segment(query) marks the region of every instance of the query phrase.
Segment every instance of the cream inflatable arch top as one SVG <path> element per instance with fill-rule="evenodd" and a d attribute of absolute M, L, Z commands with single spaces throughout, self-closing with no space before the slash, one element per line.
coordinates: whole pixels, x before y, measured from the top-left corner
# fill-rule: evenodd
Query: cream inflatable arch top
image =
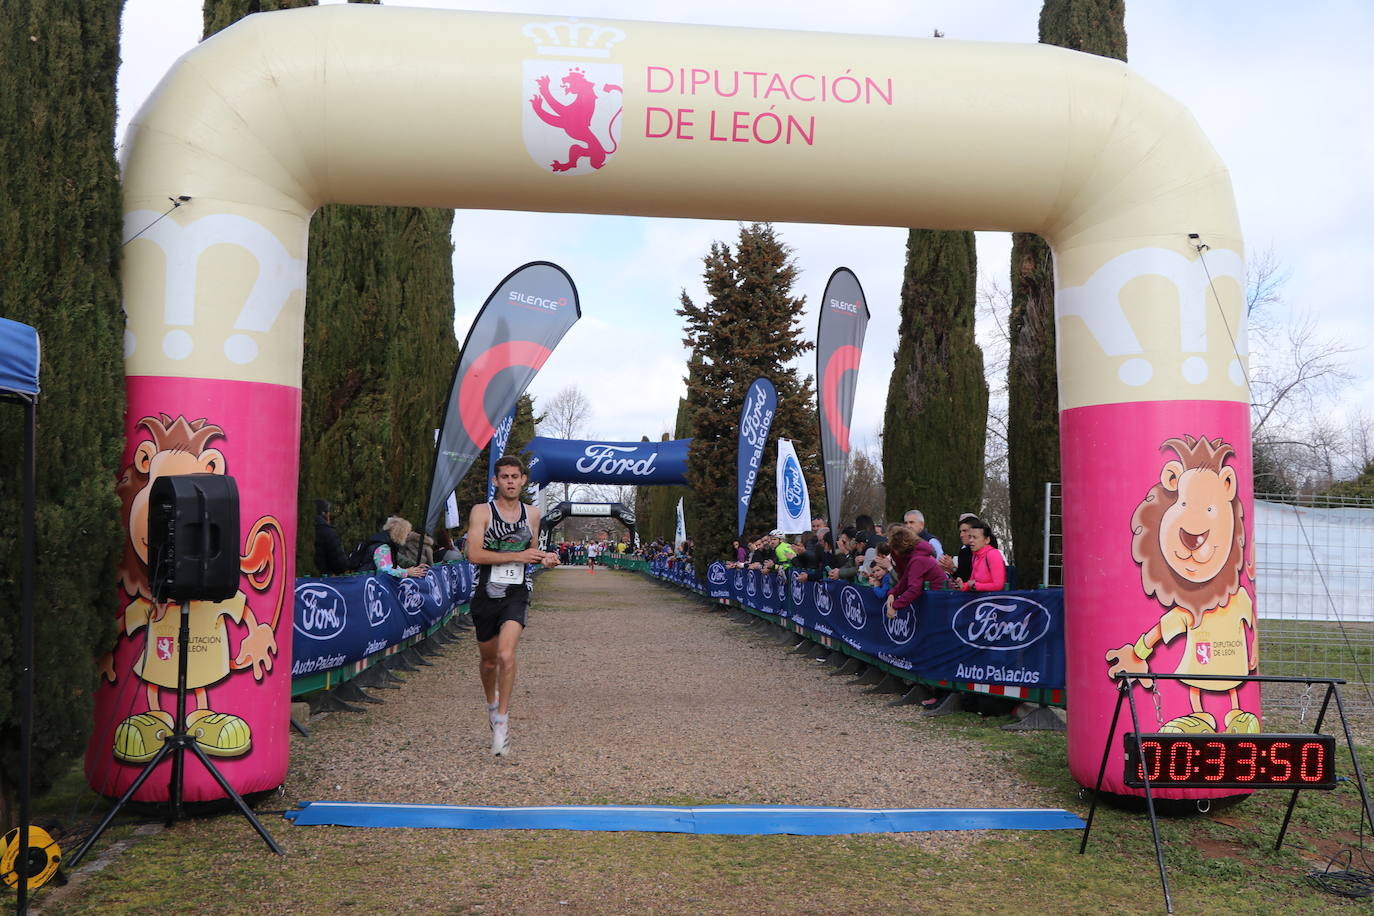
<path fill-rule="evenodd" d="M 1054 249 L 1063 470 L 1067 677 L 1075 711 L 1069 736 L 1071 765 L 1080 782 L 1092 780 L 1115 693 L 1104 656 L 1135 644 L 1158 665 L 1184 643 L 1153 645 L 1164 608 L 1145 591 L 1130 549 L 1130 518 L 1142 495 L 1161 481 L 1161 444 L 1187 436 L 1226 442 L 1247 527 L 1252 516 L 1241 236 L 1228 173 L 1188 111 L 1118 62 L 1047 46 L 868 37 L 344 5 L 253 15 L 187 53 L 131 123 L 125 174 L 126 365 L 132 418 L 164 412 L 226 424 L 220 449 L 241 486 L 244 519 L 273 516 L 293 541 L 307 234 L 311 212 L 329 202 L 1037 232 Z M 285 733 L 289 678 L 273 673 L 276 689 L 252 693 L 241 673 L 212 692 L 216 704 L 241 696 L 245 720 L 257 709 L 273 723 L 265 734 Z M 1242 708 L 1259 710 L 1256 692 L 1244 687 L 1224 716 L 1216 698 L 1173 685 L 1163 687 L 1167 716 L 1213 704 L 1197 721 L 1235 722 Z M 1189 632 L 1187 651 L 1234 665 L 1242 625 L 1235 611 L 1215 637 Z M 285 750 L 256 744 L 241 791 L 274 785 L 285 772 Z M 244 444 L 253 425 L 280 439 L 254 449 Z M 280 652 L 289 653 L 289 627 L 278 627 Z M 168 199 L 190 198 L 168 213 Z"/>
<path fill-rule="evenodd" d="M 340 5 L 251 16 L 193 49 L 176 64 L 130 126 L 125 183 L 128 247 L 129 373 L 232 378 L 298 384 L 306 226 L 313 210 L 330 202 L 1033 231 L 1048 239 L 1055 253 L 1061 300 L 1061 406 L 1160 398 L 1248 399 L 1231 341 L 1199 333 L 1201 296 L 1190 232 L 1211 246 L 1212 271 L 1233 329 L 1240 327 L 1240 235 L 1228 173 L 1186 109 L 1115 61 L 1044 46 L 782 32 Z M 530 100 L 540 75 L 552 77 L 552 93 L 574 68 L 594 82 L 598 109 L 621 109 L 600 131 L 616 148 L 597 169 L 584 157 L 570 173 L 549 166 L 577 142 L 567 130 L 539 121 Z M 1148 303 L 1152 291 L 1121 289 L 1143 273 L 1174 279 L 1182 293 L 1150 321 L 1172 326 L 1155 354 L 1130 322 L 1131 296 Z M 144 228 L 180 194 L 193 198 L 159 227 Z M 1187 374 L 1168 360 L 1186 353 L 1208 364 Z M 245 249 L 260 262 L 256 284 L 244 287 Z"/>

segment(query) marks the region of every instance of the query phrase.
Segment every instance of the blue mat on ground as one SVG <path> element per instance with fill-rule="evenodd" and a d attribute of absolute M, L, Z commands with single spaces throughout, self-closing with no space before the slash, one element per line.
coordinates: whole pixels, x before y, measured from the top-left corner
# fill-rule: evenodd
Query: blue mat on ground
<path fill-rule="evenodd" d="M 875 809 L 757 805 L 686 807 L 658 806 L 558 806 L 506 807 L 360 803 L 323 801 L 301 803 L 301 807 L 283 815 L 298 825 L 475 829 L 538 829 L 663 832 L 739 835 L 783 834 L 810 835 L 995 829 L 1034 830 L 1082 829 L 1085 822 L 1064 809 Z"/>

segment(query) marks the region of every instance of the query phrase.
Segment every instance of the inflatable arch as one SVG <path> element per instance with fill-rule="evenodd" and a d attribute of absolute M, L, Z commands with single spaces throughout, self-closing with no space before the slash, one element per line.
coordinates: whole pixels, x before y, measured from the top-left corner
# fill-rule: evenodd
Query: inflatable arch
<path fill-rule="evenodd" d="M 291 628 L 276 612 L 292 578 L 307 229 L 312 211 L 328 202 L 1029 231 L 1047 238 L 1055 254 L 1062 438 L 1071 769 L 1080 783 L 1094 780 L 1114 697 L 1108 662 L 1232 675 L 1252 664 L 1251 471 L 1244 337 L 1242 239 L 1227 171 L 1187 110 L 1118 62 L 1048 46 L 886 38 L 340 5 L 253 15 L 188 52 L 166 77 L 130 126 L 124 182 L 127 436 L 120 487 L 131 537 L 120 580 L 121 637 L 87 760 L 93 786 L 117 794 L 135 777 L 136 738 L 158 740 L 165 625 L 148 605 L 139 506 L 150 476 L 200 469 L 233 474 L 240 484 L 244 586 L 235 601 L 200 609 L 197 708 L 240 720 L 219 749 L 223 771 L 240 792 L 276 787 L 286 775 Z M 1160 685 L 1163 715 L 1203 726 L 1253 728 L 1259 691 L 1200 691 L 1176 683 Z M 214 797 L 218 789 L 190 768 L 187 798 Z M 151 779 L 143 797 L 165 792 L 166 779 Z"/>
<path fill-rule="evenodd" d="M 637 547 L 639 542 L 634 512 L 621 503 L 596 503 L 564 501 L 551 508 L 541 520 L 539 536 L 541 547 L 547 550 L 553 530 L 569 517 L 594 517 L 613 518 L 622 524 L 628 531 L 632 540 L 632 546 Z"/>

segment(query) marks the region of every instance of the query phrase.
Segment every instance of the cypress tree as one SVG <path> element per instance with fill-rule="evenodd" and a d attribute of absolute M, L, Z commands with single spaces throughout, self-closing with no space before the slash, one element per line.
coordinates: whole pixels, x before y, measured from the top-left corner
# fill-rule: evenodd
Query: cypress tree
<path fill-rule="evenodd" d="M 203 38 L 207 38 L 250 14 L 311 6 L 315 5 L 315 0 L 204 0 L 202 8 L 203 22 Z M 377 2 L 377 0 L 350 0 L 350 2 Z"/>
<path fill-rule="evenodd" d="M 124 394 L 119 276 L 121 207 L 114 148 L 115 94 L 121 3 L 80 0 L 6 0 L 0 24 L 0 134 L 0 247 L 5 265 L 0 272 L 0 315 L 37 327 L 42 353 L 36 443 L 38 451 L 35 607 L 35 707 L 31 770 L 34 792 L 44 792 L 83 748 L 90 725 L 92 695 L 97 679 L 92 660 L 114 642 L 115 562 L 123 540 L 113 483 L 123 443 Z M 0 831 L 14 824 L 18 749 L 17 658 L 20 564 L 22 410 L 0 403 L 0 569 Z"/>
<path fill-rule="evenodd" d="M 634 510 L 636 514 L 637 529 L 641 540 L 646 542 L 652 540 L 649 531 L 650 520 L 655 509 L 655 503 L 657 495 L 661 488 L 656 486 L 636 486 L 634 490 Z M 647 444 L 652 440 L 645 434 L 640 441 Z"/>
<path fill-rule="evenodd" d="M 690 486 L 682 485 L 662 487 L 658 508 L 658 516 L 655 521 L 656 536 L 671 544 L 675 538 L 677 525 L 677 506 L 679 499 L 684 500 L 684 520 L 688 536 L 694 540 L 698 540 L 693 492 Z M 693 434 L 692 408 L 688 398 L 679 399 L 672 438 L 677 439 L 691 438 Z M 700 375 L 700 360 L 693 354 L 688 363 L 688 384 L 690 389 L 692 379 Z M 664 440 L 669 439 L 665 433 Z"/>
<path fill-rule="evenodd" d="M 660 485 L 652 485 L 639 488 L 636 498 L 636 511 L 639 534 L 642 542 L 648 542 L 658 539 L 670 540 L 674 534 L 676 498 L 675 491 L 690 492 L 689 488 Z M 665 432 L 660 436 L 660 441 L 667 442 L 673 437 Z"/>
<path fill-rule="evenodd" d="M 804 337 L 799 323 L 805 299 L 790 295 L 797 271 L 789 249 L 766 222 L 741 227 L 734 252 L 723 242 L 714 242 L 704 260 L 707 299 L 699 307 L 683 292 L 678 314 L 685 319 L 684 342 L 692 350 L 686 404 L 693 439 L 688 460 L 688 532 L 697 546 L 696 558 L 699 569 L 724 554 L 734 536 L 738 421 L 748 387 L 755 377 L 767 377 L 778 390 L 779 407 L 769 439 L 792 438 L 811 494 L 820 495 L 819 437 L 811 376 L 802 377 L 791 364 L 814 346 Z M 745 530 L 772 529 L 776 516 L 776 498 L 770 475 L 755 490 Z M 763 455 L 763 468 L 776 465 L 776 443 L 771 440 Z"/>
<path fill-rule="evenodd" d="M 901 296 L 899 341 L 886 404 L 882 447 L 887 519 L 899 522 L 904 512 L 915 507 L 924 513 L 927 527 L 946 544 L 953 544 L 960 513 L 979 510 L 982 501 L 988 397 L 981 350 L 974 339 L 976 295 L 976 258 L 974 234 L 968 231 L 910 230 Z"/>
<path fill-rule="evenodd" d="M 453 334 L 451 210 L 330 205 L 313 218 L 310 243 L 303 379 L 301 471 L 299 481 L 300 519 L 313 519 L 313 499 L 326 498 L 335 505 L 335 524 L 346 540 L 360 540 L 377 529 L 387 516 L 395 513 L 416 522 L 426 497 L 434 453 L 433 431 L 438 424 L 459 347 Z M 314 552 L 311 525 L 300 524 L 297 554 L 303 569 Z"/>
<path fill-rule="evenodd" d="M 1009 327 L 1011 342 L 1008 370 L 1008 469 L 1011 504 L 1012 540 L 1023 585 L 1039 580 L 1043 561 L 1044 483 L 1060 481 L 1060 468 L 1053 259 L 1044 239 L 1031 233 L 1013 233 L 1010 285 L 1012 297 Z M 1045 0 L 1039 20 L 1040 42 L 1122 60 L 1127 59 L 1123 0 Z"/>

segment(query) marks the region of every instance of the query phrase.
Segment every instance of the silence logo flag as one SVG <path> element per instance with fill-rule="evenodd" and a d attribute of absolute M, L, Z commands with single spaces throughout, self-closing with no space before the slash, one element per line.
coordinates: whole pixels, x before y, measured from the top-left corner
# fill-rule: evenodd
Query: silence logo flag
<path fill-rule="evenodd" d="M 869 313 L 858 278 L 848 268 L 840 267 L 833 272 L 823 293 L 817 337 L 817 370 L 820 429 L 828 521 L 832 528 L 838 528 L 842 523 L 840 503 L 850 445 L 850 429 L 863 344 Z"/>
<path fill-rule="evenodd" d="M 470 328 L 457 365 L 439 437 L 422 529 L 430 532 L 438 522 L 445 501 L 496 433 L 496 425 L 512 413 L 518 400 L 567 331 L 581 317 L 577 291 L 568 273 L 553 263 L 540 261 L 528 263 L 507 276 L 487 299 Z"/>

